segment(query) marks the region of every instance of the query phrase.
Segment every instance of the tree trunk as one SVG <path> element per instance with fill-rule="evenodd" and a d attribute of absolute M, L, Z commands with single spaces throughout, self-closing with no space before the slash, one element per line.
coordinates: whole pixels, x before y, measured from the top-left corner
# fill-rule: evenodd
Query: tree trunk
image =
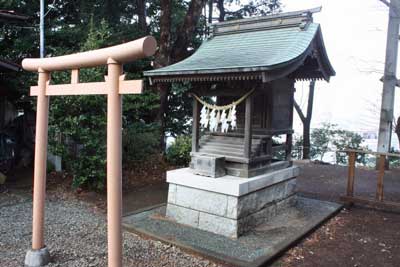
<path fill-rule="evenodd" d="M 399 144 L 399 151 L 400 149 L 400 115 L 397 120 L 396 126 L 395 128 L 395 132 L 398 138 Z"/>
<path fill-rule="evenodd" d="M 209 8 L 208 11 L 208 23 L 211 24 L 213 19 L 213 4 L 214 0 L 209 0 L 208 7 Z"/>
<path fill-rule="evenodd" d="M 137 7 L 138 23 L 140 31 L 144 34 L 148 34 L 148 30 L 146 20 L 146 0 L 137 0 Z"/>
<path fill-rule="evenodd" d="M 177 38 L 174 43 L 171 56 L 173 62 L 177 62 L 186 58 L 189 54 L 187 50 L 192 40 L 198 22 L 201 15 L 202 10 L 208 0 L 192 0 L 190 3 L 189 8 L 182 24 L 178 29 L 177 34 Z"/>
<path fill-rule="evenodd" d="M 220 13 L 219 14 L 219 22 L 223 22 L 225 19 L 226 12 L 225 11 L 224 4 L 224 0 L 218 0 L 217 5 L 217 7 Z"/>
<path fill-rule="evenodd" d="M 171 0 L 161 0 L 160 31 L 160 42 L 159 49 L 155 57 L 154 66 L 156 68 L 167 66 L 181 60 L 188 56 L 187 48 L 188 48 L 195 32 L 196 26 L 199 20 L 202 10 L 207 2 L 207 0 L 192 0 L 189 5 L 189 7 L 182 24 L 177 31 L 177 39 L 172 43 L 171 36 Z M 157 121 L 160 125 L 160 135 L 161 133 L 160 144 L 163 152 L 165 148 L 165 117 L 167 113 L 168 105 L 168 96 L 170 92 L 170 84 L 159 84 L 157 87 L 160 97 L 160 105 L 157 117 Z"/>
<path fill-rule="evenodd" d="M 311 144 L 310 139 L 310 129 L 312 116 L 313 108 L 313 103 L 315 87 L 315 80 L 310 81 L 309 89 L 309 93 L 307 107 L 307 112 L 306 116 L 305 116 L 300 107 L 295 100 L 294 104 L 295 108 L 303 124 L 303 159 L 310 159 L 310 148 Z"/>
<path fill-rule="evenodd" d="M 170 64 L 170 46 L 171 12 L 171 4 L 170 0 L 161 0 L 160 31 L 160 36 L 159 49 L 155 56 L 154 64 L 154 68 L 160 68 L 166 66 Z M 156 120 L 160 126 L 160 148 L 163 153 L 165 150 L 165 116 L 167 109 L 167 103 L 170 85 L 166 84 L 157 84 L 157 90 L 160 97 L 160 105 L 156 116 Z"/>
<path fill-rule="evenodd" d="M 303 159 L 310 159 L 310 148 L 311 144 L 310 139 L 310 124 L 306 122 L 304 123 L 303 124 Z"/>
<path fill-rule="evenodd" d="M 310 139 L 310 129 L 312 116 L 313 108 L 313 103 L 315 87 L 315 80 L 310 81 L 309 90 L 309 94 L 307 108 L 307 114 L 305 122 L 303 122 L 304 129 L 303 130 L 303 159 L 310 159 L 310 148 L 311 144 Z"/>

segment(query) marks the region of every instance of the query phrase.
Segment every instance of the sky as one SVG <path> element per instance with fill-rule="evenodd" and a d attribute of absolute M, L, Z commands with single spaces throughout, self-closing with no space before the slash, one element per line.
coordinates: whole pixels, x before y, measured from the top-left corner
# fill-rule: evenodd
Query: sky
<path fill-rule="evenodd" d="M 334 123 L 345 129 L 355 131 L 377 131 L 379 124 L 379 111 L 383 84 L 379 80 L 383 75 L 388 17 L 388 8 L 378 0 L 282 0 L 284 12 L 306 9 L 322 6 L 322 12 L 314 14 L 314 22 L 321 24 L 325 44 L 329 58 L 336 72 L 336 76 L 331 78 L 330 82 L 320 81 L 316 82 L 312 128 L 318 127 L 324 122 Z M 298 82 L 296 87 L 295 99 L 305 109 L 308 95 L 308 83 Z M 294 124 L 296 132 L 301 133 L 302 125 L 296 113 Z M 396 93 L 395 105 L 399 103 L 399 94 Z M 400 109 L 395 108 L 395 115 L 400 113 Z"/>

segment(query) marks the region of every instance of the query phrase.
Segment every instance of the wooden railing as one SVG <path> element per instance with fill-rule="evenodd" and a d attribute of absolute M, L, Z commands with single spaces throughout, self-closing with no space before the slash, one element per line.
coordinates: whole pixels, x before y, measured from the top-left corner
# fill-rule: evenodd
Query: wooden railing
<path fill-rule="evenodd" d="M 349 149 L 338 151 L 347 153 L 349 158 L 348 171 L 348 175 L 346 195 L 340 198 L 348 204 L 359 204 L 365 206 L 381 209 L 389 210 L 394 211 L 392 210 L 400 211 L 400 203 L 384 201 L 384 178 L 386 162 L 386 158 L 393 157 L 400 158 L 400 154 L 378 152 L 359 150 Z M 354 196 L 354 190 L 356 163 L 357 154 L 366 154 L 373 155 L 377 156 L 378 160 L 378 172 L 375 199 L 369 199 L 364 197 L 360 197 Z"/>

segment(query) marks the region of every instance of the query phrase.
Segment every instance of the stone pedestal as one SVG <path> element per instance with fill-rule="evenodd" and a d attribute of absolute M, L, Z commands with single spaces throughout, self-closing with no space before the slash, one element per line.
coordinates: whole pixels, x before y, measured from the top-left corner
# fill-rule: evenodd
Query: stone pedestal
<path fill-rule="evenodd" d="M 180 223 L 211 232 L 233 238 L 237 238 L 242 234 L 273 217 L 281 210 L 294 204 L 295 200 L 295 192 L 296 178 L 299 173 L 298 167 L 291 167 L 246 179 L 226 175 L 219 178 L 211 178 L 193 174 L 188 168 L 175 170 L 167 172 L 167 181 L 169 185 L 168 202 L 166 216 Z"/>

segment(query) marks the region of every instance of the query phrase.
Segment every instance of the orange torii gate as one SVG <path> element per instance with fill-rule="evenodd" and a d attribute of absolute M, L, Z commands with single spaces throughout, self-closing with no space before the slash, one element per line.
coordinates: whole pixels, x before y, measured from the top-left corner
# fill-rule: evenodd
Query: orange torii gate
<path fill-rule="evenodd" d="M 43 266 L 49 262 L 50 254 L 44 243 L 44 216 L 45 196 L 48 129 L 49 96 L 72 95 L 88 95 L 103 94 L 107 95 L 107 213 L 108 235 L 108 266 L 118 267 L 122 266 L 122 230 L 121 226 L 122 210 L 122 186 L 121 182 L 122 170 L 122 150 L 121 146 L 122 112 L 121 94 L 140 94 L 142 90 L 142 80 L 125 81 L 122 72 L 122 64 L 153 55 L 156 49 L 156 42 L 153 37 L 149 36 L 123 44 L 107 48 L 52 58 L 24 59 L 22 65 L 25 70 L 39 72 L 38 85 L 31 87 L 30 94 L 37 97 L 36 134 L 35 141 L 33 211 L 32 249 L 28 251 L 25 260 L 25 266 Z M 108 65 L 108 73 L 104 82 L 79 83 L 79 69 L 99 66 Z M 50 85 L 50 76 L 52 71 L 61 71 L 63 70 L 71 70 L 71 84 Z"/>

